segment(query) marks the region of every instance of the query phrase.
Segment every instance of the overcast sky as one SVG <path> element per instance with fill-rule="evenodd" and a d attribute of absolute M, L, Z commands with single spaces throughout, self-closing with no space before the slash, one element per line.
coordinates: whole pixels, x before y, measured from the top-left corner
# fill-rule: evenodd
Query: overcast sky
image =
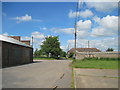
<path fill-rule="evenodd" d="M 74 31 L 74 25 L 76 10 L 76 2 L 25 2 L 3 2 L 2 5 L 2 9 L 3 29 L 2 33 L 5 35 L 17 35 L 23 37 L 21 38 L 27 40 L 31 39 L 31 36 L 35 37 L 34 38 L 34 48 L 40 48 L 40 43 L 44 40 L 45 36 L 50 36 L 48 35 L 55 36 L 59 36 L 59 39 L 61 43 L 61 48 L 65 50 L 66 51 L 69 44 L 69 49 L 73 47 L 74 47 L 74 35 L 73 37 Z M 77 28 L 78 26 L 77 33 L 77 47 L 79 48 L 83 48 L 87 47 L 87 43 L 89 39 L 90 42 L 90 47 L 95 48 L 97 48 L 103 51 L 104 51 L 108 48 L 114 48 L 116 51 L 118 48 L 118 3 L 116 2 L 82 2 L 82 7 L 80 12 L 78 12 L 80 19 L 77 23 Z"/>

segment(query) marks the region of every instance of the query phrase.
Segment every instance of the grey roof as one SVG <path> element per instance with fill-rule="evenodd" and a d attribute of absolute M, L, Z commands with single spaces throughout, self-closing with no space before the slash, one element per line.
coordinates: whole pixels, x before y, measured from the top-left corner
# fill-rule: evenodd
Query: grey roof
<path fill-rule="evenodd" d="M 32 47 L 31 46 L 27 45 L 26 44 L 12 38 L 2 35 L 0 35 L 0 41 L 3 41 L 15 44 L 24 46 L 28 47 Z"/>
<path fill-rule="evenodd" d="M 77 48 L 76 47 L 76 51 L 81 52 L 101 52 L 99 49 L 95 48 Z M 75 49 L 75 48 L 73 48 L 68 51 L 70 53 L 74 53 Z"/>

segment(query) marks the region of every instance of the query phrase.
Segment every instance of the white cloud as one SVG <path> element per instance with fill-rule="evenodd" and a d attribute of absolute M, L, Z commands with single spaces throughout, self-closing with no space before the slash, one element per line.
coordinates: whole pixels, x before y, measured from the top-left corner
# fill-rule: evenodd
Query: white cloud
<path fill-rule="evenodd" d="M 116 33 L 110 30 L 109 31 L 105 28 L 100 27 L 96 28 L 93 29 L 91 34 L 93 35 L 91 36 L 112 36 L 116 34 Z"/>
<path fill-rule="evenodd" d="M 77 31 L 77 38 L 88 38 L 90 36 L 88 31 Z"/>
<path fill-rule="evenodd" d="M 84 10 L 86 11 L 82 11 L 79 13 L 81 17 L 85 18 L 90 17 L 94 16 L 93 15 L 92 11 L 91 11 L 88 9 Z"/>
<path fill-rule="evenodd" d="M 96 40 L 89 40 L 89 46 L 92 48 L 97 48 L 103 51 L 104 51 L 108 48 L 112 48 L 116 50 L 118 50 L 118 38 L 116 37 L 112 38 L 107 38 Z M 86 39 L 78 39 L 77 42 L 77 48 L 87 48 L 88 46 L 88 40 Z M 68 40 L 69 46 L 70 44 L 70 49 L 73 48 L 74 48 L 74 40 Z"/>
<path fill-rule="evenodd" d="M 47 29 L 46 27 L 44 27 L 40 29 L 44 30 L 48 30 Z"/>
<path fill-rule="evenodd" d="M 90 30 L 92 22 L 89 20 L 84 20 L 86 21 L 81 20 L 77 22 L 77 27 L 79 31 L 84 30 Z"/>
<path fill-rule="evenodd" d="M 91 28 L 92 22 L 89 20 L 84 20 L 86 21 L 81 20 L 77 22 L 77 37 L 80 38 L 85 38 L 87 36 L 88 38 L 89 32 L 88 32 Z M 52 29 L 48 29 L 50 30 L 54 32 L 54 33 L 58 33 L 71 34 L 71 35 L 74 34 L 75 30 L 74 28 L 50 28 Z"/>
<path fill-rule="evenodd" d="M 6 32 L 1 35 L 8 36 L 10 35 Z"/>
<path fill-rule="evenodd" d="M 91 19 L 93 20 L 97 23 L 99 23 L 100 19 L 99 17 L 95 16 Z"/>
<path fill-rule="evenodd" d="M 40 48 L 40 46 L 45 38 L 44 34 L 41 33 L 37 31 L 33 32 L 32 32 L 30 36 L 27 36 L 21 37 L 21 40 L 30 40 L 32 45 L 32 35 L 33 37 L 33 45 L 34 51 L 36 48 Z"/>
<path fill-rule="evenodd" d="M 117 30 L 118 30 L 118 16 L 111 16 L 107 15 L 107 16 L 102 18 L 99 24 L 104 27 L 108 29 Z"/>
<path fill-rule="evenodd" d="M 32 17 L 27 14 L 24 15 L 26 16 L 16 17 L 11 19 L 22 21 L 28 21 L 32 20 Z"/>
<path fill-rule="evenodd" d="M 39 39 L 43 39 L 45 36 L 39 32 L 35 31 L 37 32 L 34 32 L 30 35 L 34 37 L 32 38 Z"/>
<path fill-rule="evenodd" d="M 73 12 L 71 9 L 70 12 L 68 14 L 69 18 L 75 18 L 76 16 L 76 12 Z M 78 15 L 78 12 L 77 13 Z"/>
<path fill-rule="evenodd" d="M 50 30 L 56 33 L 60 33 L 73 34 L 74 32 L 74 28 L 51 28 Z"/>
<path fill-rule="evenodd" d="M 103 12 L 110 12 L 114 10 L 114 9 L 118 7 L 118 2 L 106 2 L 100 1 L 102 2 L 86 2 L 86 4 L 88 7 L 89 8 L 95 8 L 95 10 Z"/>
<path fill-rule="evenodd" d="M 99 17 L 94 18 L 95 22 L 99 23 L 98 24 L 98 27 L 93 28 L 92 31 L 91 35 L 94 36 L 113 36 L 118 34 L 118 16 L 112 16 L 106 15 L 108 16 L 101 18 L 103 19 L 97 18 Z"/>
<path fill-rule="evenodd" d="M 21 37 L 21 40 L 30 40 L 33 41 L 31 39 L 33 38 L 26 36 L 25 37 Z"/>
<path fill-rule="evenodd" d="M 87 20 L 83 21 L 81 20 L 77 22 L 77 38 L 88 38 L 86 37 L 90 36 L 89 32 L 91 28 L 92 22 L 89 20 Z"/>
<path fill-rule="evenodd" d="M 25 16 L 17 17 L 11 18 L 9 19 L 16 20 L 16 23 L 18 23 L 30 21 L 34 21 L 41 22 L 41 20 L 37 19 L 33 19 L 31 15 L 30 17 L 28 14 L 25 14 Z"/>
<path fill-rule="evenodd" d="M 119 0 L 83 0 L 86 2 L 119 2 Z"/>
<path fill-rule="evenodd" d="M 67 46 L 60 46 L 60 47 L 63 51 L 67 51 Z"/>
<path fill-rule="evenodd" d="M 91 10 L 87 9 L 85 11 L 77 12 L 77 15 L 82 17 L 83 18 L 92 17 L 93 16 L 93 12 Z M 76 12 L 73 12 L 71 9 L 68 15 L 70 19 L 71 18 L 75 18 L 76 16 Z"/>

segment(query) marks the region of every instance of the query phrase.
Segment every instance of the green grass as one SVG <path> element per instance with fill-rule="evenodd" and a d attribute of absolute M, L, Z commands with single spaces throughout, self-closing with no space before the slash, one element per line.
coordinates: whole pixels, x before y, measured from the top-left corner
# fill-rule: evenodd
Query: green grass
<path fill-rule="evenodd" d="M 74 83 L 74 72 L 72 67 L 72 79 L 71 84 L 71 88 L 75 88 Z"/>
<path fill-rule="evenodd" d="M 72 58 L 67 58 L 67 60 L 75 60 Z"/>
<path fill-rule="evenodd" d="M 51 58 L 45 57 L 35 57 L 32 59 L 37 60 L 57 60 L 55 58 Z"/>
<path fill-rule="evenodd" d="M 102 69 L 118 69 L 118 59 L 113 58 L 109 59 L 111 58 L 100 58 L 102 59 L 94 58 L 85 58 L 87 59 L 79 60 L 74 60 L 72 63 L 72 67 L 75 68 L 89 68 Z"/>

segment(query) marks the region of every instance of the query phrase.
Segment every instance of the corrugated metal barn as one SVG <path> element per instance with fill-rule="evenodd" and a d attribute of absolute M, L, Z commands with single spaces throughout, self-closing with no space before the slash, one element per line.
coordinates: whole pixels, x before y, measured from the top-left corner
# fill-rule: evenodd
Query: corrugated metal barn
<path fill-rule="evenodd" d="M 31 46 L 21 42 L 12 38 L 6 36 L 0 35 L 0 44 L 1 42 L 0 47 L 0 54 L 2 54 L 2 55 L 0 55 L 1 56 L 2 56 L 2 67 L 6 67 L 19 65 L 33 62 L 33 48 Z M 1 52 L 2 50 L 2 53 Z"/>

